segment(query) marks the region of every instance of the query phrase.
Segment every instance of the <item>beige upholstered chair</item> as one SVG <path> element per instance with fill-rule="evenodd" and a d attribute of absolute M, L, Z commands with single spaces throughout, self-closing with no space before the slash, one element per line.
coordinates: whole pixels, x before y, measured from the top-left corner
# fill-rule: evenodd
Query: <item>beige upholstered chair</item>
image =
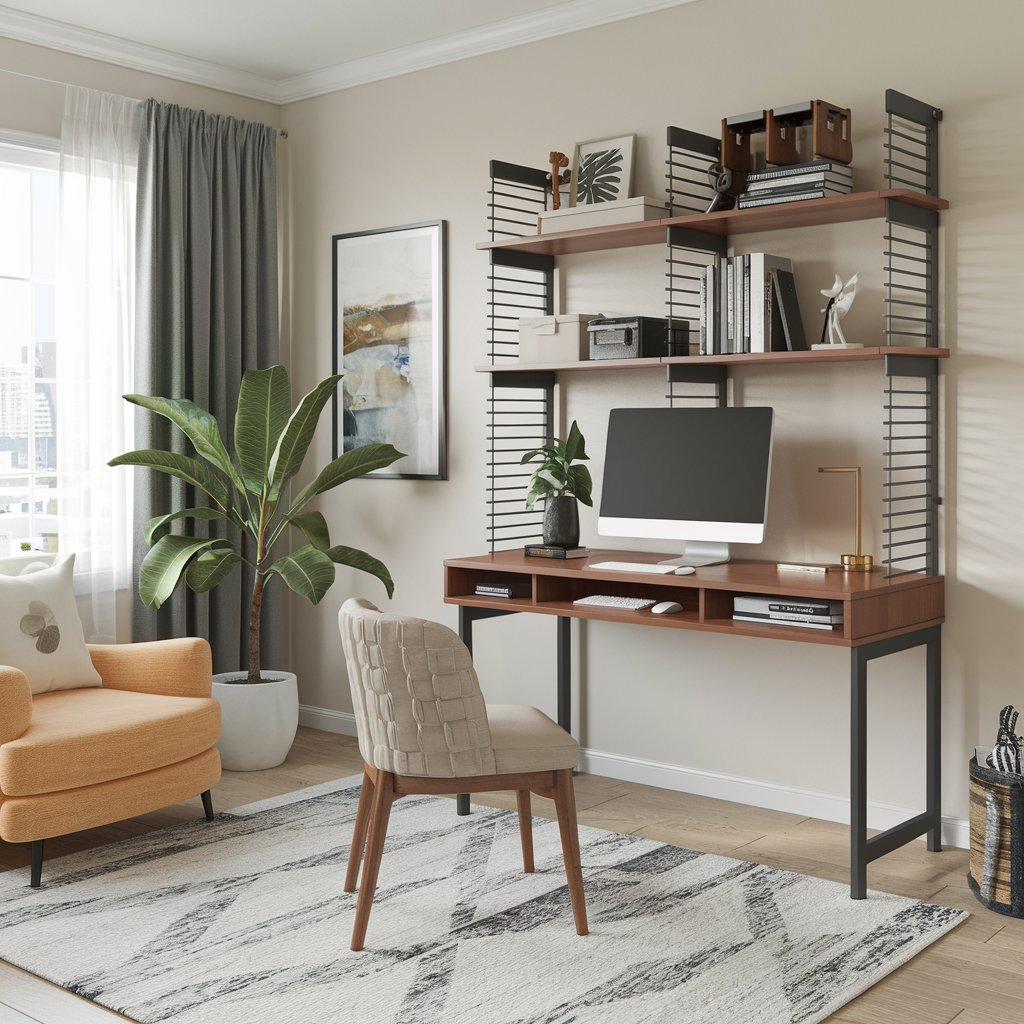
<path fill-rule="evenodd" d="M 512 790 L 516 792 L 525 872 L 534 871 L 530 792 L 555 800 L 568 885 L 577 934 L 588 933 L 572 778 L 579 754 L 577 742 L 538 709 L 519 705 L 485 705 L 467 646 L 450 629 L 427 620 L 384 614 L 367 600 L 349 599 L 340 610 L 339 623 L 348 669 L 364 774 L 344 889 L 353 893 L 365 846 L 365 859 L 350 948 L 362 949 L 375 891 L 392 801 L 406 794 L 444 794 Z"/>

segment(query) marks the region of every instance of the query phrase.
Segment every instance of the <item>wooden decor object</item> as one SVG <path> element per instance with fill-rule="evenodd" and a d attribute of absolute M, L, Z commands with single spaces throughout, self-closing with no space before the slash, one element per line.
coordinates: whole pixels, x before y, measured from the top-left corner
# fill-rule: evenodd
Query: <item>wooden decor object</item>
<path fill-rule="evenodd" d="M 818 99 L 774 108 L 766 113 L 766 132 L 765 155 L 767 164 L 787 165 L 810 159 L 829 159 L 844 163 L 852 162 L 851 110 Z M 800 152 L 798 142 L 800 128 L 810 127 L 810 154 Z"/>
<path fill-rule="evenodd" d="M 812 128 L 812 150 L 815 158 L 831 159 L 844 163 L 850 163 L 853 157 L 851 127 L 851 112 L 849 108 L 844 108 L 816 99 L 813 103 Z"/>
<path fill-rule="evenodd" d="M 755 169 L 752 147 L 752 137 L 765 130 L 766 111 L 761 110 L 722 119 L 721 128 L 722 132 L 721 155 L 722 166 L 736 173 L 745 174 Z"/>
<path fill-rule="evenodd" d="M 556 151 L 551 151 L 548 158 L 551 169 L 550 174 L 552 197 L 552 210 L 560 210 L 560 196 L 559 189 L 560 185 L 566 184 L 570 181 L 569 159 L 566 154 Z M 562 167 L 567 169 L 562 171 Z"/>

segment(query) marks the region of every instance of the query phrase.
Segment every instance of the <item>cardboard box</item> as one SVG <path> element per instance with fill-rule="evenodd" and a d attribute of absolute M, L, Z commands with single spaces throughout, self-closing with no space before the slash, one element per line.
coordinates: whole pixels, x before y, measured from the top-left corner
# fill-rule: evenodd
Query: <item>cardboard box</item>
<path fill-rule="evenodd" d="M 547 211 L 538 216 L 538 234 L 559 232 L 577 229 L 638 222 L 669 217 L 669 211 L 662 203 L 651 198 L 642 196 L 632 198 Z"/>
<path fill-rule="evenodd" d="M 597 313 L 586 313 L 524 318 L 519 319 L 519 361 L 526 363 L 549 363 L 572 362 L 589 359 L 589 345 L 587 325 L 590 320 L 601 316 Z"/>

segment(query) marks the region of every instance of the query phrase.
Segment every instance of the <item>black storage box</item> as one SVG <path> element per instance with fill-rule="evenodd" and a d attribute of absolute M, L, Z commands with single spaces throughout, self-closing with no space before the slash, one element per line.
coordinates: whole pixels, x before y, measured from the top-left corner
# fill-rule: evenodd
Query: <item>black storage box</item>
<path fill-rule="evenodd" d="M 641 358 L 656 358 L 674 355 L 689 355 L 689 324 L 685 321 L 674 322 L 669 338 L 668 320 L 661 318 L 638 316 L 594 319 L 590 321 L 587 328 L 589 339 L 589 355 L 591 360 Z"/>

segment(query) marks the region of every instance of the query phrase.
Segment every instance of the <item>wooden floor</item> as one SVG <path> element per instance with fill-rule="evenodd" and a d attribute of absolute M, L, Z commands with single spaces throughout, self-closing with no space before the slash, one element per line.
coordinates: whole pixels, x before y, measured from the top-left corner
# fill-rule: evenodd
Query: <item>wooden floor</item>
<path fill-rule="evenodd" d="M 836 1024 L 1018 1024 L 1024 1020 L 1024 922 L 986 911 L 970 894 L 965 880 L 967 855 L 962 849 L 928 855 L 922 842 L 915 842 L 869 867 L 869 887 L 970 910 L 973 917 L 830 1018 Z M 719 853 L 837 881 L 847 882 L 848 834 L 846 827 L 813 819 L 582 774 L 575 781 L 580 824 L 635 834 L 707 852 Z M 354 739 L 302 728 L 286 764 L 264 772 L 226 774 L 214 793 L 215 807 L 222 810 L 361 771 L 361 763 Z M 0 1024 L 101 1024 L 124 1019 L 0 961 Z M 139 818 L 47 843 L 47 858 L 111 842 L 201 815 L 199 799 Z M 28 848 L 0 843 L 0 868 L 27 872 Z M 499 794 L 479 798 L 480 803 L 514 808 L 514 797 Z M 553 818 L 553 804 L 535 796 L 534 814 Z"/>

